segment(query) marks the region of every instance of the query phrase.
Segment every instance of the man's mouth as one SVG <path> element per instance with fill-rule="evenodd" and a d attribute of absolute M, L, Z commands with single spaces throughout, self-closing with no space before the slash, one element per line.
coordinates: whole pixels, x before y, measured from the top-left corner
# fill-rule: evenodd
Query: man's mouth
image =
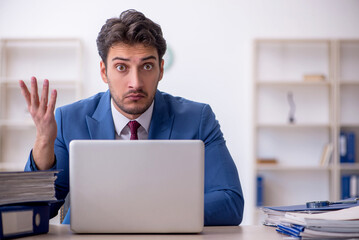
<path fill-rule="evenodd" d="M 144 94 L 136 93 L 137 94 L 133 93 L 132 94 L 128 94 L 126 97 L 126 98 L 131 100 L 133 101 L 137 101 L 142 99 L 146 97 L 145 96 Z"/>

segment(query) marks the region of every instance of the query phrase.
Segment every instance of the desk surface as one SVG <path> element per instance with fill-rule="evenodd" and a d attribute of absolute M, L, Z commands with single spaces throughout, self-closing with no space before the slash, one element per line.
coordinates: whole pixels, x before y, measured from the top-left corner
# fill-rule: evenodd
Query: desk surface
<path fill-rule="evenodd" d="M 143 240 L 148 239 L 189 240 L 208 240 L 206 239 L 215 240 L 213 239 L 223 240 L 242 239 L 240 240 L 271 239 L 283 239 L 283 235 L 278 234 L 275 230 L 275 228 L 263 226 L 249 226 L 205 227 L 203 232 L 199 234 L 126 234 L 93 234 L 89 235 L 85 234 L 76 234 L 71 231 L 69 225 L 50 225 L 50 230 L 48 234 L 37 235 L 28 237 L 21 239 L 124 239 Z"/>

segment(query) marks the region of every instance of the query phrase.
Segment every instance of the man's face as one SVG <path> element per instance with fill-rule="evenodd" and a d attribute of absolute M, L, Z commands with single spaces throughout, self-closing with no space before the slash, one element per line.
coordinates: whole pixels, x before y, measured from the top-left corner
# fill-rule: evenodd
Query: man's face
<path fill-rule="evenodd" d="M 158 83 L 162 78 L 163 74 L 163 59 L 160 65 L 156 48 L 152 47 L 147 47 L 142 44 L 129 45 L 120 43 L 113 46 L 109 49 L 107 60 L 107 68 L 102 60 L 100 64 L 101 70 L 101 76 L 104 82 L 108 84 L 111 96 L 115 104 L 116 109 L 129 119 L 134 119 L 138 117 L 148 109 L 154 98 L 157 89 Z"/>

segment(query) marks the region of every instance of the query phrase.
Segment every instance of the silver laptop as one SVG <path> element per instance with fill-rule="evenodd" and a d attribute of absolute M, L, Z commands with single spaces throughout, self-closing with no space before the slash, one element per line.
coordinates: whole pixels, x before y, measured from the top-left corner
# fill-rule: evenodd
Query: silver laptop
<path fill-rule="evenodd" d="M 203 231 L 204 217 L 204 143 L 199 140 L 140 140 L 136 141 L 114 140 L 75 140 L 70 143 L 70 179 L 71 211 L 71 229 L 78 233 L 197 233 Z"/>

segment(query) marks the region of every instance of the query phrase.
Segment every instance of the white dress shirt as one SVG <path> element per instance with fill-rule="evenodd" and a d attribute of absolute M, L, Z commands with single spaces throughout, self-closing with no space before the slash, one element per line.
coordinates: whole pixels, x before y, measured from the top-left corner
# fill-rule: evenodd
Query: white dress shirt
<path fill-rule="evenodd" d="M 116 135 L 115 133 L 116 139 L 125 140 L 130 140 L 130 138 L 131 134 L 130 129 L 127 125 L 129 121 L 132 121 L 123 115 L 115 108 L 113 100 L 111 98 L 111 109 Z M 150 107 L 142 114 L 136 119 L 133 120 L 136 120 L 141 125 L 137 131 L 138 139 L 140 140 L 144 140 L 148 139 L 149 128 L 152 115 L 153 111 L 154 101 L 153 101 Z"/>

